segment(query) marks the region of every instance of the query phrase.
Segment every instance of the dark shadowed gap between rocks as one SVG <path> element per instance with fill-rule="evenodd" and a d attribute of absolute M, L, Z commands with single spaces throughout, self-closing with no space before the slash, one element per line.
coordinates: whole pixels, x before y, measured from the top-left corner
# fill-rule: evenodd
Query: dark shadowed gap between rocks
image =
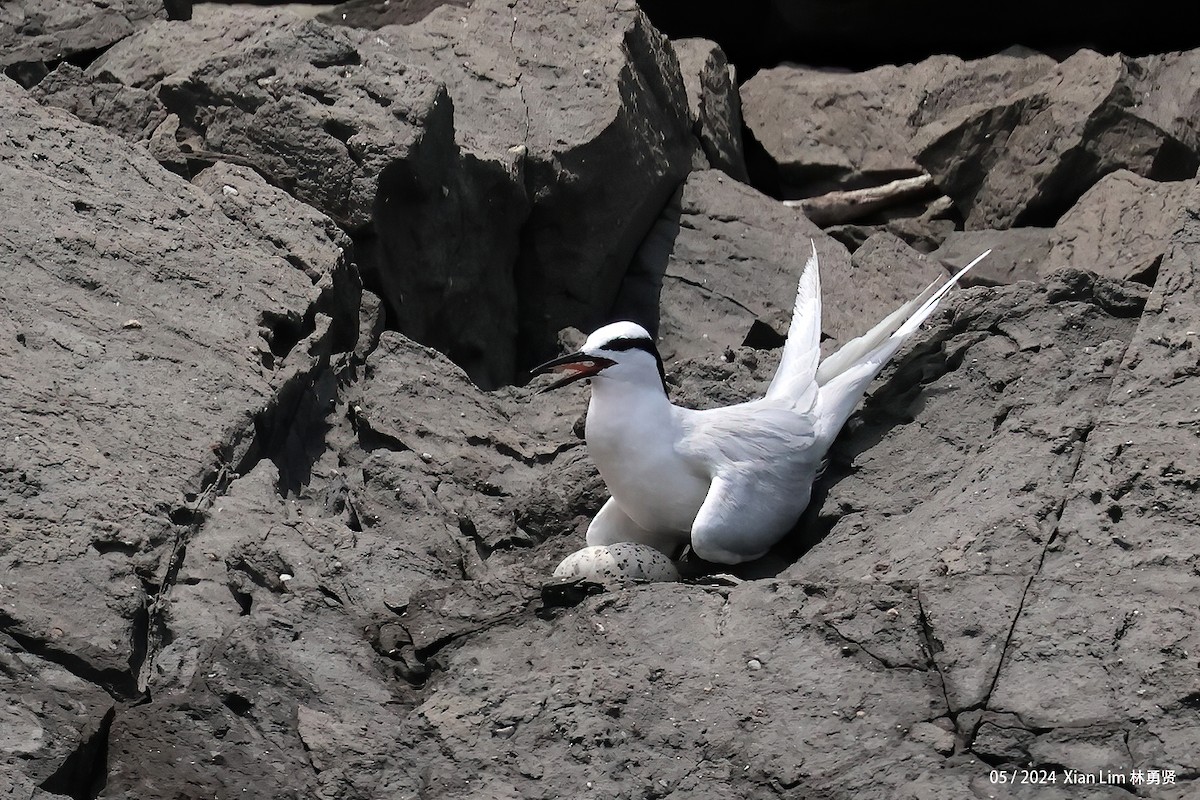
<path fill-rule="evenodd" d="M 75 800 L 93 800 L 101 794 L 107 781 L 109 738 L 112 724 L 116 714 L 116 706 L 107 711 L 91 733 L 87 735 L 57 770 L 43 781 L 39 788 L 50 793 L 67 796 Z"/>
<path fill-rule="evenodd" d="M 73 52 L 63 58 L 50 61 L 40 61 L 20 62 L 7 66 L 4 70 L 5 75 L 18 83 L 25 89 L 29 89 L 35 86 L 62 64 L 67 63 L 84 70 L 111 48 L 111 44 L 103 47 Z"/>
<path fill-rule="evenodd" d="M 836 3 L 813 0 L 752 0 L 734 4 L 713 0 L 683 4 L 667 0 L 639 0 L 639 5 L 658 29 L 674 39 L 700 37 L 716 41 L 738 69 L 739 80 L 746 80 L 759 70 L 786 62 L 859 70 L 886 64 L 914 63 L 934 54 L 956 55 L 966 59 L 984 57 L 1017 43 L 1062 58 L 1082 48 L 1134 56 L 1191 49 L 1200 45 L 1200 33 L 1188 26 L 1160 23 L 1178 16 L 1174 6 L 1164 2 L 1152 3 L 1131 14 L 1127 5 L 1116 3 L 1095 4 L 1083 15 L 1073 5 L 1051 6 L 1031 1 L 1006 6 L 1004 14 L 991 16 L 984 25 L 971 9 L 953 0 L 926 0 L 913 4 L 880 4 L 858 0 Z M 1036 26 L 1028 25 L 1030 19 L 1039 20 Z"/>

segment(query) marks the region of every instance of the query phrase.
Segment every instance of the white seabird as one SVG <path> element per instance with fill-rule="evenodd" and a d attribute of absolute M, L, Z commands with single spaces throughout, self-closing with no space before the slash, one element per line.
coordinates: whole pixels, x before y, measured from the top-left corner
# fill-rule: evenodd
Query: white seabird
<path fill-rule="evenodd" d="M 807 505 L 827 451 L 875 376 L 902 344 L 931 314 L 948 291 L 990 251 L 973 260 L 939 288 L 936 283 L 820 363 L 821 297 L 816 243 L 800 279 L 790 327 L 778 369 L 763 398 L 727 407 L 696 411 L 676 406 L 668 400 L 663 363 L 649 332 L 633 322 L 615 322 L 592 332 L 579 352 L 554 359 L 532 370 L 533 375 L 554 371 L 568 373 L 543 392 L 589 377 L 592 391 L 586 422 L 587 447 L 612 495 L 588 526 L 588 546 L 638 542 L 675 557 L 688 542 L 700 559 L 732 565 L 761 557 L 793 527 Z"/>

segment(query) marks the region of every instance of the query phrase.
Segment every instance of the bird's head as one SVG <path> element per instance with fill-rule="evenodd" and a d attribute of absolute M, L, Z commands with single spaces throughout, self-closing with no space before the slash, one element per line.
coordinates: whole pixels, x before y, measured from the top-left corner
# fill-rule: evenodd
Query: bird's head
<path fill-rule="evenodd" d="M 637 385 L 660 386 L 666 392 L 665 372 L 661 358 L 650 334 L 642 327 L 632 322 L 624 321 L 610 324 L 596 330 L 587 339 L 579 351 L 547 362 L 531 370 L 532 375 L 554 372 L 567 373 L 563 377 L 541 390 L 549 391 L 581 379 L 592 378 L 625 382 Z"/>

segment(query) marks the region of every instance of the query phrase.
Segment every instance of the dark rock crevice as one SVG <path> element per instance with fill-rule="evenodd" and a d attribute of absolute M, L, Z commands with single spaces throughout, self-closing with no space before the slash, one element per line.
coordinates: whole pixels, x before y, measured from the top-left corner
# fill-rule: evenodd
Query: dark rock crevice
<path fill-rule="evenodd" d="M 116 714 L 116 706 L 109 709 L 78 746 L 56 771 L 39 785 L 41 789 L 51 793 L 65 795 L 75 800 L 93 800 L 101 795 L 107 782 L 109 739 L 112 724 Z"/>

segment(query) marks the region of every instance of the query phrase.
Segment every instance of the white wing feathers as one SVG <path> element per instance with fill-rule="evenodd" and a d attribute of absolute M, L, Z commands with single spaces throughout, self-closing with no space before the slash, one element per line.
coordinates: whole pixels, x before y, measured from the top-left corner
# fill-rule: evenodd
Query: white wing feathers
<path fill-rule="evenodd" d="M 691 467 L 710 479 L 709 489 L 691 527 L 691 546 L 702 559 L 722 563 L 738 563 L 763 556 L 794 524 L 807 505 L 813 481 L 819 469 L 820 455 L 816 449 L 812 414 L 797 413 L 765 399 L 735 406 L 702 411 L 678 410 L 684 434 L 676 449 Z"/>
<path fill-rule="evenodd" d="M 967 272 L 989 254 L 990 249 L 972 261 L 939 288 L 929 287 L 916 298 L 902 306 L 864 335 L 850 341 L 824 362 L 817 371 L 816 380 L 819 385 L 815 426 L 818 441 L 827 448 L 857 405 L 868 385 L 909 336 L 931 315 L 941 300 Z"/>
<path fill-rule="evenodd" d="M 799 402 L 810 389 L 818 372 L 821 328 L 821 291 L 817 253 L 814 241 L 811 254 L 800 277 L 788 334 L 779 366 L 765 396 L 769 400 L 789 400 L 802 407 L 812 403 L 804 404 Z"/>

